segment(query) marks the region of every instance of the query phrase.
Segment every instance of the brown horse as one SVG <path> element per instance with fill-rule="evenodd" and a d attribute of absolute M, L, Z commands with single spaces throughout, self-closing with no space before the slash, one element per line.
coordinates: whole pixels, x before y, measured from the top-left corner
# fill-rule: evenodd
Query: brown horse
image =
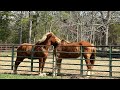
<path fill-rule="evenodd" d="M 93 46 L 94 45 L 86 41 L 74 42 L 70 42 L 63 40 L 61 40 L 61 42 L 57 47 L 55 51 L 56 58 L 57 72 L 59 75 L 61 67 L 62 58 L 77 58 L 81 56 L 80 51 L 80 49 L 81 51 L 80 46 L 84 46 L 83 47 L 82 53 L 83 51 L 84 53 L 83 52 L 82 55 L 85 59 L 85 60 L 87 68 L 87 75 L 89 75 L 92 73 L 90 71 L 92 70 L 95 60 L 95 58 L 96 48 Z M 73 53 L 74 52 L 76 53 Z"/>
<path fill-rule="evenodd" d="M 32 56 L 32 59 L 39 59 L 39 75 L 43 75 L 46 73 L 43 73 L 43 70 L 45 63 L 46 60 L 48 55 L 48 51 L 51 44 L 52 45 L 55 47 L 57 46 L 60 40 L 59 38 L 55 36 L 52 32 L 50 32 L 46 33 L 45 35 L 43 35 L 42 39 L 37 42 L 34 46 L 32 44 L 26 43 L 21 44 L 17 49 L 17 57 L 15 63 L 14 69 L 13 71 L 16 75 L 18 66 L 25 58 L 31 59 Z"/>

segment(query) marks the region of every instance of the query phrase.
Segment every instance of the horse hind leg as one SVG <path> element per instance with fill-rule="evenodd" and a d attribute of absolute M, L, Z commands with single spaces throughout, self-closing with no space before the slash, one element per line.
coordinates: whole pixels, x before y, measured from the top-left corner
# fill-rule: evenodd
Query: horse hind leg
<path fill-rule="evenodd" d="M 18 66 L 24 59 L 25 58 L 17 57 L 16 61 L 15 62 L 13 73 L 16 74 L 17 74 L 17 70 Z"/>

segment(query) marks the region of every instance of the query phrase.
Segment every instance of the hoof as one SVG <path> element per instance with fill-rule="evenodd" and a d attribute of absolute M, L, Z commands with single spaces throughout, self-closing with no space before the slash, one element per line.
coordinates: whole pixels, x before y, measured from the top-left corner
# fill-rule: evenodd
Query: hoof
<path fill-rule="evenodd" d="M 58 74 L 53 73 L 52 76 L 56 76 Z"/>
<path fill-rule="evenodd" d="M 46 76 L 46 73 L 40 73 L 39 76 Z"/>
<path fill-rule="evenodd" d="M 89 75 L 91 75 L 91 71 L 87 71 L 86 74 L 87 75 L 89 76 L 85 76 L 87 77 L 91 77 Z"/>
<path fill-rule="evenodd" d="M 17 74 L 17 71 L 13 71 L 13 74 Z M 11 71 L 11 73 L 12 73 L 12 72 Z"/>
<path fill-rule="evenodd" d="M 88 78 L 91 76 L 86 76 Z"/>

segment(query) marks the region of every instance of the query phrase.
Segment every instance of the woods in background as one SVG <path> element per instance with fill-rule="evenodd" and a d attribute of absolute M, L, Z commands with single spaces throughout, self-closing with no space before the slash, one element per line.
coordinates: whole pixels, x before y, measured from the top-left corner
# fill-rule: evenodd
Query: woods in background
<path fill-rule="evenodd" d="M 49 31 L 51 31 L 56 34 L 59 38 L 64 39 L 70 41 L 74 41 L 85 40 L 95 44 L 96 45 L 120 45 L 120 16 L 120 12 L 118 11 L 0 11 L 0 43 L 3 44 L 5 43 L 10 44 L 19 44 L 27 42 L 30 43 L 34 43 L 39 40 L 42 36 L 44 34 Z"/>

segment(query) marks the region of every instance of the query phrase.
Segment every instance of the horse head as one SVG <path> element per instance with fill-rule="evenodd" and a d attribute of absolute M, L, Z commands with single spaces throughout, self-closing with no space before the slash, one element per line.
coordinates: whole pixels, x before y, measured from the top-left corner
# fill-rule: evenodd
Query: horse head
<path fill-rule="evenodd" d="M 61 41 L 58 37 L 51 32 L 49 32 L 47 36 L 47 38 L 49 38 L 50 43 L 51 41 L 51 45 L 55 46 L 54 47 L 58 46 Z"/>
<path fill-rule="evenodd" d="M 42 39 L 39 40 L 37 44 L 40 45 L 40 44 L 47 45 L 53 45 L 55 47 L 62 41 L 55 35 L 51 32 L 46 33 L 45 35 L 43 35 Z"/>

